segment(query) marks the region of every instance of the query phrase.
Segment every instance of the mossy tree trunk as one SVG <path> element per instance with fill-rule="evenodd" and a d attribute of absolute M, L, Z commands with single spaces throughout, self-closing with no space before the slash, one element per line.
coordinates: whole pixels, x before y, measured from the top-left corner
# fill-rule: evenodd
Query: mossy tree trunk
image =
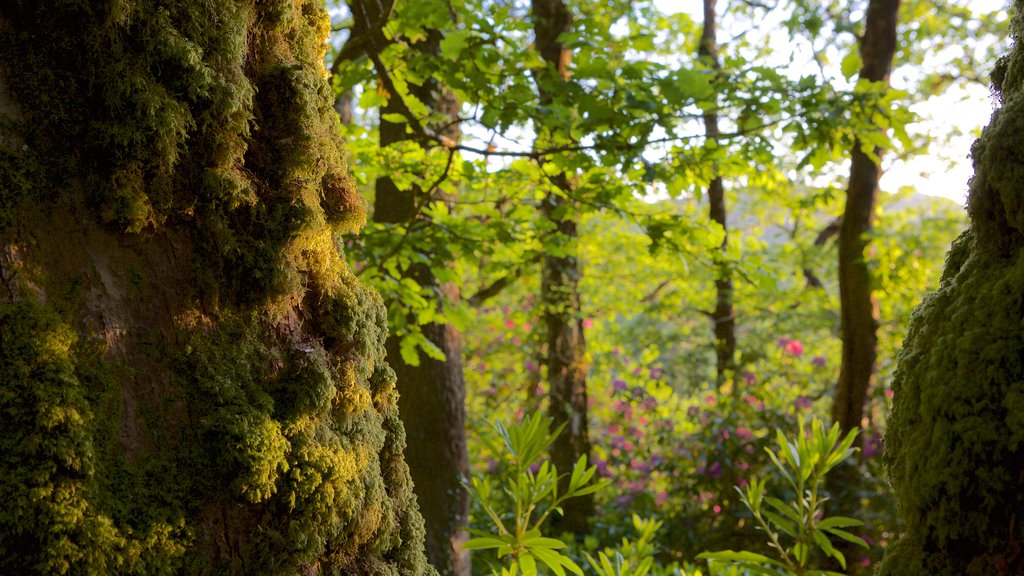
<path fill-rule="evenodd" d="M 559 172 L 550 179 L 555 191 L 549 191 L 541 202 L 542 215 L 555 226 L 551 242 L 560 245 L 554 253 L 546 253 L 542 260 L 541 301 L 543 320 L 546 331 L 546 364 L 549 393 L 548 413 L 554 426 L 565 426 L 551 446 L 552 463 L 562 475 L 559 491 L 565 491 L 574 463 L 583 455 L 590 456 L 586 381 L 587 363 L 579 285 L 581 273 L 578 258 L 577 208 L 572 198 L 576 187 L 572 173 Z M 532 7 L 536 47 L 547 67 L 535 73 L 542 106 L 552 104 L 554 82 L 568 81 L 571 52 L 560 40 L 560 36 L 572 30 L 572 19 L 568 8 L 562 0 L 533 0 Z M 567 500 L 562 506 L 564 514 L 552 521 L 559 530 L 582 534 L 588 532 L 590 519 L 594 513 L 594 503 L 592 495 Z M 557 138 L 558 132 L 542 128 L 540 140 Z"/>
<path fill-rule="evenodd" d="M 1024 48 L 1020 34 L 1024 25 L 1024 1 L 1015 0 L 1011 31 L 1015 44 L 1009 55 L 1000 60 L 993 73 L 993 86 L 1001 104 L 971 151 L 975 170 L 968 198 L 969 229 L 951 247 L 938 291 L 927 297 L 915 311 L 898 362 L 894 385 L 893 408 L 886 435 L 886 464 L 907 527 L 904 535 L 888 551 L 878 574 L 885 576 L 975 576 L 1024 574 L 1024 371 L 1024 154 Z"/>
<path fill-rule="evenodd" d="M 423 552 L 423 528 L 403 454 L 405 433 L 398 415 L 394 373 L 384 361 L 386 315 L 379 296 L 356 281 L 339 254 L 338 237 L 358 229 L 365 215 L 347 172 L 322 58 L 330 20 L 316 1 L 76 3 L 14 0 L 0 6 L 0 94 L 3 136 L 0 141 L 0 345 L 0 572 L 14 574 L 306 574 L 385 575 L 432 574 Z"/>
<path fill-rule="evenodd" d="M 468 537 L 469 515 L 469 495 L 462 482 L 470 476 L 466 434 L 465 391 L 461 336 L 452 325 L 441 323 L 431 323 L 420 327 L 425 337 L 445 355 L 443 360 L 428 357 L 420 352 L 417 365 L 408 364 L 401 355 L 401 336 L 390 336 L 387 342 L 388 360 L 397 373 L 400 396 L 399 404 L 407 431 L 406 456 L 426 526 L 426 549 L 429 560 L 443 576 L 470 576 L 470 556 L 461 546 Z M 388 177 L 378 178 L 375 186 L 374 221 L 406 227 L 425 217 L 419 212 L 431 202 L 443 202 L 438 190 L 423 190 L 418 187 L 400 188 Z M 458 141 L 458 102 L 453 93 L 429 78 L 420 86 L 410 86 L 411 94 L 438 116 L 447 120 L 443 135 L 453 141 Z M 402 272 L 439 299 L 458 300 L 459 288 L 452 284 L 442 284 L 427 264 L 419 263 Z M 393 98 L 381 109 L 380 142 L 381 147 L 415 138 L 406 129 L 407 123 L 395 123 L 382 119 L 385 114 L 401 114 L 406 107 Z M 426 40 L 416 43 L 416 49 L 433 54 L 438 54 L 441 38 L 439 31 L 429 29 Z M 433 258 L 442 258 L 427 246 L 418 246 L 416 250 Z M 392 302 L 391 306 L 401 306 L 401 302 Z M 414 317 L 406 320 L 414 325 Z"/>
<path fill-rule="evenodd" d="M 716 357 L 716 382 L 719 387 L 735 376 L 735 360 L 737 348 L 735 318 L 733 303 L 733 287 L 731 266 L 724 260 L 724 252 L 728 242 L 727 209 L 723 179 L 717 173 L 708 185 L 709 213 L 711 219 L 721 227 L 724 233 L 719 255 L 716 256 L 715 277 L 716 300 L 712 317 Z M 703 0 L 703 29 L 698 51 L 701 58 L 707 59 L 715 70 L 720 70 L 721 66 L 718 51 L 717 38 L 717 0 Z M 720 135 L 718 112 L 712 110 L 704 112 L 703 117 L 706 137 L 710 140 L 717 139 Z"/>

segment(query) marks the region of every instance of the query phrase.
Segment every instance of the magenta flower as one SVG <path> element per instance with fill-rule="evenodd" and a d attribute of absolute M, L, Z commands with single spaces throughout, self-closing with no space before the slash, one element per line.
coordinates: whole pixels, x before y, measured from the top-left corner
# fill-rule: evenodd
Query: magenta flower
<path fill-rule="evenodd" d="M 787 342 L 785 346 L 785 352 L 793 356 L 801 356 L 803 353 L 803 348 L 802 343 L 798 340 L 792 340 Z"/>
<path fill-rule="evenodd" d="M 537 372 L 539 368 L 538 367 L 535 363 L 531 361 L 527 361 L 524 365 L 525 369 L 529 372 Z"/>

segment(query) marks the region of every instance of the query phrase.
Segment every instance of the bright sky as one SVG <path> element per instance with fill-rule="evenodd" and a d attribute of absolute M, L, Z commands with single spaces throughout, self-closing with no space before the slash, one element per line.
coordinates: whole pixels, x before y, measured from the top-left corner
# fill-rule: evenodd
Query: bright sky
<path fill-rule="evenodd" d="M 938 134 L 958 132 L 963 135 L 952 138 L 948 146 L 938 147 L 934 146 L 927 155 L 919 155 L 909 161 L 894 162 L 890 163 L 881 183 L 882 190 L 895 191 L 903 187 L 911 187 L 919 193 L 946 197 L 963 204 L 967 193 L 967 183 L 973 172 L 969 156 L 970 147 L 977 133 L 987 124 L 993 110 L 993 103 L 988 90 L 981 86 L 972 86 L 967 90 L 956 90 L 913 106 L 913 110 L 921 119 L 923 129 Z M 702 3 L 698 0 L 654 0 L 658 8 L 667 13 L 688 12 L 699 22 L 702 17 Z M 971 9 L 979 13 L 1005 9 L 1009 0 L 970 0 Z"/>

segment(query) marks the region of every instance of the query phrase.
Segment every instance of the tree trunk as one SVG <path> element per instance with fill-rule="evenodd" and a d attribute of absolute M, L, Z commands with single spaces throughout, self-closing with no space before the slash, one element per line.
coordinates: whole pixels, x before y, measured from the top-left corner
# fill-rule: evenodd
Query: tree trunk
<path fill-rule="evenodd" d="M 576 188 L 571 174 L 560 173 L 550 179 L 563 195 L 550 191 L 542 202 L 542 214 L 555 225 L 556 242 L 564 242 L 568 247 L 567 256 L 545 254 L 542 260 L 541 302 L 543 319 L 547 332 L 547 355 L 546 362 L 549 391 L 548 413 L 555 426 L 565 426 L 550 448 L 552 462 L 562 476 L 559 491 L 565 491 L 571 470 L 580 456 L 590 456 L 586 381 L 587 365 L 579 289 L 580 271 L 577 255 L 578 236 L 574 202 L 569 199 Z M 571 30 L 571 16 L 567 7 L 561 0 L 532 0 L 536 47 L 548 68 L 535 74 L 542 104 L 551 104 L 552 96 L 547 86 L 555 78 L 568 81 L 571 52 L 559 41 L 559 36 Z M 588 532 L 590 519 L 594 513 L 594 503 L 592 495 L 567 500 L 562 506 L 564 515 L 553 520 L 556 529 L 582 535 Z"/>
<path fill-rule="evenodd" d="M 720 176 L 715 175 L 708 188 L 710 218 L 722 227 L 724 234 L 719 255 L 716 259 L 715 273 L 716 303 L 712 317 L 716 356 L 716 382 L 719 387 L 735 376 L 735 359 L 737 347 L 735 331 L 735 316 L 733 306 L 733 288 L 731 267 L 724 259 L 724 253 L 728 243 L 727 209 L 723 181 Z M 717 30 L 716 0 L 704 0 L 704 23 L 699 49 L 699 56 L 709 60 L 716 71 L 721 69 L 716 38 Z M 703 114 L 706 136 L 710 141 L 720 137 L 717 112 L 709 111 Z"/>
<path fill-rule="evenodd" d="M 872 229 L 881 170 L 880 165 L 861 149 L 861 144 L 858 139 L 854 144 L 845 206 L 838 233 L 838 271 L 841 311 L 842 354 L 839 378 L 833 398 L 832 417 L 844 433 L 861 426 L 869 390 L 873 382 L 877 347 L 877 308 L 872 295 L 872 282 L 867 260 L 868 237 Z M 897 42 L 897 23 L 900 0 L 871 0 L 867 8 L 865 30 L 860 46 L 862 65 L 859 76 L 862 80 L 888 83 Z M 861 478 L 859 467 L 847 462 L 832 472 L 826 482 L 833 498 L 834 514 L 856 516 Z M 846 541 L 836 546 L 850 561 L 850 573 L 859 573 L 861 567 L 853 558 L 862 551 Z M 874 154 L 880 158 L 884 150 L 875 147 Z M 855 444 L 862 442 L 859 435 Z"/>
<path fill-rule="evenodd" d="M 7 574 L 432 574 L 423 552 L 423 528 L 403 454 L 405 433 L 398 415 L 394 373 L 384 361 L 386 315 L 379 296 L 356 281 L 336 248 L 337 235 L 359 230 L 365 215 L 348 173 L 321 58 L 329 22 L 320 2 L 254 4 L 206 2 L 65 3 L 8 1 L 0 9 L 0 64 L 3 136 L 0 140 L 0 466 L 0 572 Z"/>
<path fill-rule="evenodd" d="M 869 235 L 872 229 L 881 167 L 862 150 L 860 141 L 855 141 L 853 149 L 846 203 L 838 236 L 839 268 L 839 282 L 841 309 L 842 354 L 839 379 L 832 404 L 832 420 L 839 424 L 844 433 L 861 425 L 868 391 L 874 377 L 877 342 L 877 309 L 872 296 L 871 279 L 866 256 Z M 897 23 L 900 0 L 871 0 L 867 10 L 865 31 L 861 41 L 862 67 L 859 78 L 873 82 L 888 82 L 897 43 Z M 881 156 L 883 150 L 875 149 L 876 156 Z"/>
<path fill-rule="evenodd" d="M 456 329 L 446 324 L 432 323 L 421 327 L 424 336 L 446 355 L 444 360 L 436 360 L 420 354 L 418 366 L 406 363 L 401 356 L 401 337 L 388 337 L 388 359 L 399 379 L 399 404 L 407 432 L 406 456 L 426 527 L 426 551 L 431 564 L 444 576 L 470 576 L 470 559 L 468 551 L 462 551 L 462 543 L 468 538 L 469 512 L 469 495 L 462 482 L 470 476 L 466 432 L 465 393 L 461 338 Z M 417 212 L 437 191 L 417 188 L 399 189 L 389 177 L 377 179 L 374 215 L 375 222 L 391 224 L 407 224 L 420 217 Z M 412 94 L 436 112 L 453 120 L 458 118 L 458 103 L 452 93 L 428 79 L 422 86 L 410 86 Z M 403 273 L 439 297 L 456 301 L 459 297 L 458 287 L 451 285 L 442 286 L 428 265 L 415 264 Z M 409 139 L 405 123 L 397 124 L 380 119 L 380 143 L 382 147 Z M 430 31 L 426 40 L 415 45 L 418 49 L 437 54 L 441 38 L 437 31 Z M 381 113 L 401 113 L 401 108 L 393 98 Z M 444 135 L 454 141 L 458 140 L 458 125 L 451 124 Z M 417 250 L 429 254 L 429 247 L 419 246 Z M 390 306 L 402 306 L 398 301 Z"/>
<path fill-rule="evenodd" d="M 894 385 L 893 407 L 885 439 L 887 468 L 907 527 L 901 540 L 889 548 L 879 573 L 884 576 L 1024 575 L 1024 542 L 1021 538 L 1024 484 L 1024 250 L 1024 190 L 1020 175 L 1024 170 L 1024 78 L 1020 73 L 1024 60 L 1021 32 L 1024 21 L 1024 1 L 1015 0 L 1011 26 L 1015 47 L 993 70 L 993 87 L 1002 105 L 971 150 L 975 172 L 968 197 L 969 228 L 951 247 L 938 291 L 927 297 L 914 313 L 899 359 Z"/>

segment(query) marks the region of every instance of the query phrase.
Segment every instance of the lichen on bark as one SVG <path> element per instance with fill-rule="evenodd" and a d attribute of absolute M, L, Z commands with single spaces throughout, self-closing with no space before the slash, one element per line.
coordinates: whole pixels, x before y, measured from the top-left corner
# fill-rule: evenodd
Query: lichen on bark
<path fill-rule="evenodd" d="M 3 470 L 0 474 L 0 572 L 30 574 L 433 574 L 423 555 L 423 529 L 404 458 L 404 432 L 398 416 L 394 374 L 385 361 L 386 315 L 379 295 L 358 283 L 341 258 L 339 236 L 357 230 L 366 216 L 349 174 L 322 60 L 330 22 L 321 3 L 309 0 L 258 2 L 100 2 L 15 0 L 0 8 L 0 73 L 20 116 L 0 117 L 0 400 Z"/>
<path fill-rule="evenodd" d="M 968 201 L 971 228 L 953 243 L 938 291 L 926 298 L 914 313 L 897 368 L 893 408 L 886 437 L 888 469 L 907 528 L 903 537 L 888 550 L 879 574 L 906 576 L 1024 574 L 1024 541 L 1021 537 L 1021 514 L 1024 509 L 1024 370 L 1024 155 L 1024 49 L 1021 43 L 1023 1 L 1017 0 L 1011 30 L 1015 46 L 993 73 L 994 87 L 1001 105 L 971 151 L 975 170 Z"/>

